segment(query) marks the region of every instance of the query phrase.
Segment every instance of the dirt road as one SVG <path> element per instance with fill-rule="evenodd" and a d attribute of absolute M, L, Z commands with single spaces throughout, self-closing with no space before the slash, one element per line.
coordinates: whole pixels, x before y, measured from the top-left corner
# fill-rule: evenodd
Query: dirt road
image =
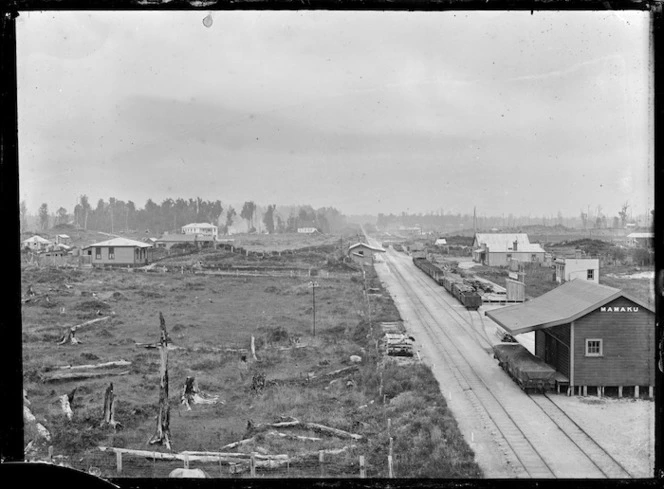
<path fill-rule="evenodd" d="M 420 355 L 431 368 L 466 439 L 475 452 L 477 461 L 488 478 L 523 477 L 546 478 L 624 478 L 632 476 L 557 407 L 555 396 L 526 395 L 498 365 L 492 354 L 491 345 L 496 342 L 488 335 L 481 315 L 467 310 L 450 295 L 413 265 L 409 256 L 390 249 L 377 259 L 375 269 L 393 297 L 407 328 L 416 339 Z"/>

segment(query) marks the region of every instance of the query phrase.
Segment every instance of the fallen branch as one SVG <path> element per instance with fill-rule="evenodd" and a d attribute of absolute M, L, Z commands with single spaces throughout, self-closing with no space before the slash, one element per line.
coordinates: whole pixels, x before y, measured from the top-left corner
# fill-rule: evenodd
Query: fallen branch
<path fill-rule="evenodd" d="M 79 373 L 72 373 L 56 374 L 51 376 L 44 379 L 47 382 L 63 381 L 72 380 L 80 380 L 94 378 L 98 378 L 108 376 L 113 376 L 126 375 L 130 373 L 130 371 L 124 371 L 120 372 L 101 372 Z"/>
<path fill-rule="evenodd" d="M 74 345 L 81 343 L 75 336 L 75 332 L 82 327 L 90 325 L 96 323 L 104 321 L 110 318 L 110 315 L 105 317 L 99 318 L 82 323 L 71 327 L 66 329 L 61 340 L 57 345 L 62 345 L 68 343 Z"/>
<path fill-rule="evenodd" d="M 350 438 L 356 440 L 364 439 L 362 435 L 351 433 L 346 431 L 316 423 L 302 422 L 296 420 L 272 423 L 267 423 L 254 425 L 252 421 L 248 420 L 247 432 L 265 431 L 271 428 L 301 428 L 343 438 Z"/>
<path fill-rule="evenodd" d="M 269 436 L 274 436 L 293 440 L 302 441 L 322 441 L 322 438 L 301 436 L 283 433 L 274 431 L 270 431 L 265 434 Z"/>
<path fill-rule="evenodd" d="M 135 346 L 139 347 L 143 347 L 147 349 L 156 349 L 161 347 L 161 343 L 135 343 Z M 177 345 L 168 344 L 166 348 L 166 349 L 170 351 L 184 349 L 183 347 L 175 346 Z"/>
<path fill-rule="evenodd" d="M 307 377 L 309 382 L 331 379 L 330 378 L 346 374 L 357 370 L 358 366 L 354 365 L 347 367 L 343 368 L 317 376 Z"/>
<path fill-rule="evenodd" d="M 123 360 L 115 361 L 91 365 L 86 365 L 70 366 L 72 365 L 65 366 L 61 366 L 53 367 L 53 369 L 62 370 L 90 369 L 94 369 L 111 367 L 120 366 L 127 366 L 131 365 L 131 362 Z"/>
<path fill-rule="evenodd" d="M 222 450 L 236 448 L 236 447 L 248 444 L 254 441 L 255 441 L 256 436 L 252 437 L 228 444 L 221 447 Z"/>

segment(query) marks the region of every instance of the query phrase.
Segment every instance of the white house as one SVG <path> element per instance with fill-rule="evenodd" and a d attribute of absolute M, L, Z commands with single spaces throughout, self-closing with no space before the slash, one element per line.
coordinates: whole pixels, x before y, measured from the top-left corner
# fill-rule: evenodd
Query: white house
<path fill-rule="evenodd" d="M 506 266 L 512 260 L 524 262 L 544 262 L 545 250 L 538 244 L 530 243 L 528 235 L 524 233 L 476 233 L 472 247 L 473 251 L 473 261 L 490 266 Z"/>
<path fill-rule="evenodd" d="M 447 245 L 446 239 L 444 238 L 437 238 L 434 244 L 437 246 L 443 246 Z"/>
<path fill-rule="evenodd" d="M 634 247 L 653 248 L 654 246 L 654 233 L 650 232 L 634 232 L 627 235 L 627 244 Z"/>
<path fill-rule="evenodd" d="M 212 236 L 216 238 L 218 235 L 218 227 L 212 224 L 208 223 L 192 223 L 182 227 L 182 234 L 195 235 Z"/>
<path fill-rule="evenodd" d="M 300 227 L 302 228 L 297 228 L 297 232 L 303 234 L 312 234 L 317 232 L 317 229 L 314 227 Z"/>
<path fill-rule="evenodd" d="M 22 242 L 23 246 L 33 251 L 40 251 L 45 250 L 53 246 L 53 242 L 44 238 L 36 235 L 27 239 Z"/>
<path fill-rule="evenodd" d="M 573 259 L 566 258 L 555 260 L 554 264 L 556 272 L 555 275 L 556 282 L 560 284 L 573 280 L 578 279 L 590 281 L 599 284 L 599 259 Z"/>

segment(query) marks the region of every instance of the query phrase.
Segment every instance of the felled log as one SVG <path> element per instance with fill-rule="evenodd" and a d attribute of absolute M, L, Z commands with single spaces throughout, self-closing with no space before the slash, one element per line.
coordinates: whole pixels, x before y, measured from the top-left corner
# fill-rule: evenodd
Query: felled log
<path fill-rule="evenodd" d="M 309 437 L 297 435 L 283 433 L 275 431 L 269 431 L 265 435 L 284 438 L 292 440 L 301 441 L 322 441 L 322 438 L 313 437 Z"/>
<path fill-rule="evenodd" d="M 330 372 L 316 376 L 308 377 L 308 382 L 312 382 L 324 380 L 328 380 L 334 377 L 344 375 L 351 372 L 356 371 L 359 367 L 356 365 L 351 366 L 340 369 Z"/>
<path fill-rule="evenodd" d="M 81 343 L 75 336 L 75 332 L 82 327 L 101 322 L 106 320 L 110 318 L 110 315 L 105 317 L 99 318 L 82 323 L 71 327 L 66 329 L 61 340 L 58 344 L 62 345 L 66 343 L 73 344 L 73 345 Z"/>
<path fill-rule="evenodd" d="M 115 396 L 113 390 L 113 386 L 112 381 L 107 388 L 105 392 L 104 399 L 104 405 L 103 418 L 102 422 L 100 426 L 111 426 L 115 431 L 119 425 L 120 426 L 122 424 L 115 420 L 115 413 L 116 409 Z"/>
<path fill-rule="evenodd" d="M 300 428 L 318 432 L 339 437 L 340 438 L 350 438 L 356 440 L 364 439 L 362 435 L 352 433 L 339 429 L 322 425 L 317 423 L 301 422 L 296 420 L 272 423 L 255 424 L 249 419 L 247 427 L 248 432 L 266 431 L 272 428 Z"/>
<path fill-rule="evenodd" d="M 123 366 L 127 366 L 131 365 L 131 362 L 123 360 L 114 361 L 97 364 L 83 365 L 74 366 L 70 365 L 64 366 L 53 367 L 54 369 L 63 370 L 91 369 L 105 368 L 110 367 Z"/>
<path fill-rule="evenodd" d="M 236 447 L 244 445 L 252 442 L 255 441 L 256 437 L 255 436 L 249 438 L 230 443 L 221 447 L 221 450 L 236 448 Z"/>
<path fill-rule="evenodd" d="M 154 343 L 141 343 L 135 342 L 135 346 L 139 347 L 143 347 L 147 349 L 154 349 L 161 348 L 161 344 L 160 342 Z M 175 345 L 169 344 L 168 344 L 166 348 L 170 351 L 183 349 L 183 348 Z"/>
<path fill-rule="evenodd" d="M 191 410 L 191 404 L 216 404 L 219 400 L 219 396 L 208 396 L 200 391 L 198 384 L 194 377 L 190 377 L 188 376 L 185 381 L 181 398 L 181 403 L 187 407 L 187 410 Z M 225 404 L 222 400 L 221 404 Z"/>
<path fill-rule="evenodd" d="M 109 376 L 113 376 L 126 375 L 130 373 L 130 371 L 114 372 L 111 371 L 107 372 L 90 372 L 53 374 L 43 379 L 47 382 L 65 381 L 72 380 L 81 380 L 93 378 L 97 378 Z"/>
<path fill-rule="evenodd" d="M 237 464 L 239 463 L 248 464 L 253 456 L 257 466 L 264 466 L 268 467 L 272 464 L 287 463 L 290 459 L 288 455 L 275 455 L 269 456 L 256 453 L 234 453 L 212 452 L 193 452 L 169 453 L 132 449 L 99 446 L 99 450 L 143 457 L 155 460 L 175 460 L 206 463 L 218 463 Z"/>
<path fill-rule="evenodd" d="M 160 377 L 159 411 L 157 419 L 156 434 L 147 442 L 150 444 L 161 444 L 165 445 L 167 449 L 171 450 L 170 420 L 170 408 L 168 390 L 169 385 L 168 378 L 168 344 L 170 340 L 165 324 L 165 319 L 160 311 L 159 316 L 160 320 L 161 338 L 159 350 L 161 358 Z"/>

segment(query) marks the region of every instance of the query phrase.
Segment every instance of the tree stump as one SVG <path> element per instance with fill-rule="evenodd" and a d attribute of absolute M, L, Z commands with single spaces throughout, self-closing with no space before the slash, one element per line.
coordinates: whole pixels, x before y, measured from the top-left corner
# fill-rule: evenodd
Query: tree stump
<path fill-rule="evenodd" d="M 106 425 L 111 426 L 115 431 L 119 425 L 120 426 L 122 425 L 115 420 L 115 408 L 116 410 L 115 396 L 113 390 L 113 386 L 112 381 L 107 388 L 105 392 L 104 399 L 104 405 L 103 420 L 100 426 L 104 426 Z"/>
<path fill-rule="evenodd" d="M 159 314 L 160 319 L 161 339 L 159 348 L 161 357 L 160 378 L 159 412 L 157 418 L 157 422 L 156 433 L 148 443 L 151 444 L 163 444 L 167 449 L 171 450 L 170 419 L 170 409 L 168 389 L 168 343 L 170 339 L 167 332 L 164 318 L 161 312 Z"/>

